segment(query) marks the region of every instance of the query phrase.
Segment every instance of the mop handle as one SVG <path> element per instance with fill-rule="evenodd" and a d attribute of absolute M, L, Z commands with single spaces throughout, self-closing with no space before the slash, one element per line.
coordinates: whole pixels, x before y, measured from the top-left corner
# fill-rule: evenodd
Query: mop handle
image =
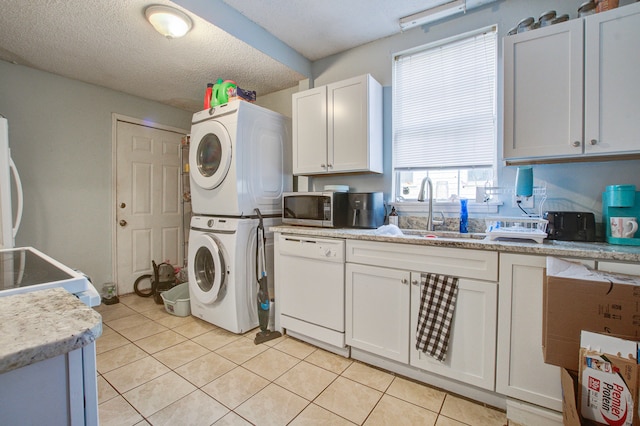
<path fill-rule="evenodd" d="M 259 267 L 263 278 L 267 276 L 266 265 L 265 249 L 264 244 L 264 230 L 263 228 L 259 230 L 259 242 L 258 240 L 259 248 L 259 257 L 260 265 Z"/>
<path fill-rule="evenodd" d="M 266 266 L 266 262 L 264 242 L 265 241 L 263 219 L 260 211 L 257 207 L 254 211 L 255 211 L 259 219 L 259 223 L 257 229 L 257 268 L 260 272 L 259 273 L 258 280 L 263 277 L 267 277 Z"/>

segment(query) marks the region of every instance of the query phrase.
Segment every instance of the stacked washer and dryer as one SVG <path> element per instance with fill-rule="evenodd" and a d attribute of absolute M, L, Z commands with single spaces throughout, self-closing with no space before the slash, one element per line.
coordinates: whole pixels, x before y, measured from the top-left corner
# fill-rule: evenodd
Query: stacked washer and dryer
<path fill-rule="evenodd" d="M 192 211 L 188 248 L 188 268 L 191 314 L 234 333 L 243 333 L 258 326 L 257 303 L 257 230 L 259 223 L 257 208 L 263 218 L 265 230 L 281 223 L 282 193 L 292 189 L 291 156 L 291 120 L 283 115 L 244 101 L 234 101 L 194 114 L 191 131 L 191 146 L 189 156 Z M 273 233 L 266 232 L 267 277 L 273 286 Z"/>

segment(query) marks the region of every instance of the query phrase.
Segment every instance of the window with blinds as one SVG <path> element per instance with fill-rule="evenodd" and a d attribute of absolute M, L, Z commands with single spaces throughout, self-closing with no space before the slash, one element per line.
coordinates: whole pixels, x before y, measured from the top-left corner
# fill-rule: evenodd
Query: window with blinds
<path fill-rule="evenodd" d="M 496 28 L 492 27 L 454 39 L 430 45 L 397 55 L 394 59 L 393 106 L 393 164 L 395 175 L 395 199 L 413 200 L 417 198 L 420 183 L 423 177 L 429 176 L 434 183 L 434 199 L 442 201 L 463 198 L 475 199 L 475 186 L 493 185 L 497 143 L 496 130 L 496 93 L 497 39 Z"/>

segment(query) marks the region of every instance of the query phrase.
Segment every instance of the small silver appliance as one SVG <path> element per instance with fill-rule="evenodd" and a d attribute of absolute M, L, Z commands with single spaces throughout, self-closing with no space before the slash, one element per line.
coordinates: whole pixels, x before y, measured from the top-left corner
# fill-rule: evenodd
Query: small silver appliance
<path fill-rule="evenodd" d="M 362 193 L 349 193 L 348 198 L 349 207 L 347 220 L 348 226 L 355 228 L 377 228 L 383 225 L 385 216 L 383 192 L 364 192 Z"/>

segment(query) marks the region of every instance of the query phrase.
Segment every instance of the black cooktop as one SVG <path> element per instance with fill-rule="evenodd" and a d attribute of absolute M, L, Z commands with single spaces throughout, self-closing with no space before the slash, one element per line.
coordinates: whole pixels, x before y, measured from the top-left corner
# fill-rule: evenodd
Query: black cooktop
<path fill-rule="evenodd" d="M 22 287 L 26 287 L 41 284 L 70 279 L 74 277 L 35 253 L 27 249 L 16 249 L 18 250 L 0 251 L 0 291 Z"/>

